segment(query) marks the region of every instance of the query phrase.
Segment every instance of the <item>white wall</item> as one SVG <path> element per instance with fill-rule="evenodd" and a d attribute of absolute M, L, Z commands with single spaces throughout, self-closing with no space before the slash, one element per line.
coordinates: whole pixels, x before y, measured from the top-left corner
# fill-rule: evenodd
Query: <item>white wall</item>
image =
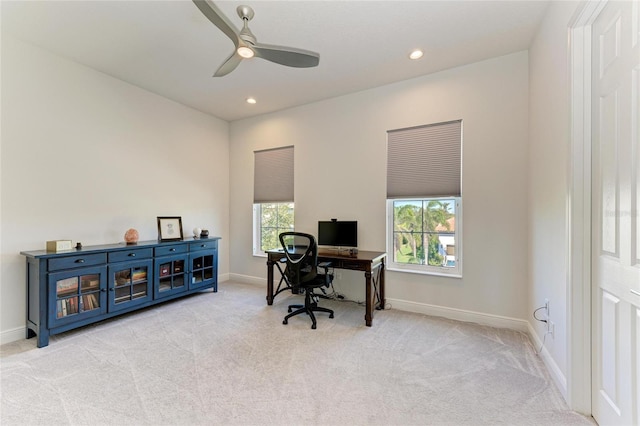
<path fill-rule="evenodd" d="M 459 279 L 394 272 L 387 272 L 387 296 L 396 306 L 421 311 L 432 305 L 508 318 L 525 319 L 528 311 L 526 302 L 528 269 L 527 218 L 528 66 L 527 51 L 514 54 L 280 112 L 231 123 L 231 143 L 230 150 L 232 191 L 230 197 L 231 219 L 231 270 L 235 277 L 263 283 L 266 276 L 265 258 L 252 257 L 253 150 L 289 145 L 295 145 L 295 224 L 297 230 L 317 233 L 317 220 L 333 218 L 359 220 L 359 248 L 385 251 L 386 130 L 463 118 L 464 133 L 463 156 L 464 277 Z M 336 284 L 339 290 L 363 300 L 364 290 L 362 273 L 347 273 Z"/>
<path fill-rule="evenodd" d="M 577 6 L 578 2 L 552 2 L 530 49 L 530 89 L 529 198 L 530 219 L 528 231 L 530 276 L 528 312 L 544 305 L 545 298 L 550 300 L 550 318 L 555 324 L 554 338 L 547 336 L 545 344 L 545 361 L 566 398 L 567 350 L 567 295 L 568 251 L 567 206 L 569 194 L 570 134 L 570 90 L 568 38 L 568 24 Z M 530 322 L 541 342 L 546 330 L 545 325 L 529 317 Z"/>
<path fill-rule="evenodd" d="M 3 342 L 24 338 L 25 322 L 25 260 L 19 251 L 44 249 L 46 240 L 69 239 L 88 245 L 122 242 L 126 230 L 131 227 L 138 229 L 141 240 L 152 240 L 157 238 L 156 216 L 181 215 L 186 235 L 196 226 L 209 229 L 211 235 L 222 237 L 219 263 L 220 275 L 229 274 L 229 225 L 228 210 L 229 180 L 228 123 L 184 106 L 24 43 L 3 35 L 2 44 L 1 246 L 0 331 Z"/>

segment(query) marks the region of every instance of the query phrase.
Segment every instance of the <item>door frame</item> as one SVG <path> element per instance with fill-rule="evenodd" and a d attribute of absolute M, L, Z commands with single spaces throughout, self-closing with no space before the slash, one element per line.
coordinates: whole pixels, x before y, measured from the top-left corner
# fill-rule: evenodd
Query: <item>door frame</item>
<path fill-rule="evenodd" d="M 592 147 L 591 128 L 591 48 L 592 24 L 605 6 L 607 0 L 583 1 L 569 23 L 569 46 L 571 105 L 571 124 L 568 204 L 567 208 L 568 256 L 567 280 L 568 284 L 568 295 L 567 318 L 569 326 L 567 331 L 568 375 L 567 401 L 571 409 L 588 415 L 592 414 L 592 304 L 591 251 L 592 229 L 591 206 Z"/>

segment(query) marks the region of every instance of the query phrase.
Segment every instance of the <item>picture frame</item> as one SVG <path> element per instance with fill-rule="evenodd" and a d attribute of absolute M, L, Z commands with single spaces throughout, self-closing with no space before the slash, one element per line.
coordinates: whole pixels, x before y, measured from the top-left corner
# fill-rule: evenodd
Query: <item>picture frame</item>
<path fill-rule="evenodd" d="M 177 216 L 157 216 L 158 236 L 158 240 L 162 242 L 169 241 L 176 241 L 183 240 L 183 233 L 182 222 L 181 217 Z"/>

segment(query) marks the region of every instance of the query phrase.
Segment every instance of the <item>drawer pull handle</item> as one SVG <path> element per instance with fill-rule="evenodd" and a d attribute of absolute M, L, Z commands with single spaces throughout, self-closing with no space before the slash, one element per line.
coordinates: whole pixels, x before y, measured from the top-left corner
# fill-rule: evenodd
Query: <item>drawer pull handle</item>
<path fill-rule="evenodd" d="M 109 290 L 113 292 L 114 290 L 115 292 L 115 288 L 110 288 Z"/>
<path fill-rule="evenodd" d="M 135 253 L 129 253 L 129 255 L 127 256 L 134 257 L 137 255 Z"/>
<path fill-rule="evenodd" d="M 208 245 L 205 244 L 201 244 L 201 248 L 204 248 Z"/>
<path fill-rule="evenodd" d="M 630 292 L 633 294 L 640 296 L 640 292 L 636 291 L 637 290 L 630 289 Z"/>
<path fill-rule="evenodd" d="M 86 261 L 83 259 L 79 259 L 75 260 L 75 263 L 83 263 Z"/>
<path fill-rule="evenodd" d="M 172 248 L 168 251 L 174 252 L 177 250 L 174 248 Z"/>

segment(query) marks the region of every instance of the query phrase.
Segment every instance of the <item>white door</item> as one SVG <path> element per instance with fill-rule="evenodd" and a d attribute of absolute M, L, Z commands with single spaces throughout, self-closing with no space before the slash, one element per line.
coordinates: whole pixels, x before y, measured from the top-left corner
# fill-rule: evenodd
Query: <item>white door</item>
<path fill-rule="evenodd" d="M 592 387 L 592 414 L 600 425 L 640 425 L 640 218 L 640 145 L 639 141 L 640 91 L 640 9 L 638 0 L 608 2 L 594 23 L 592 29 L 592 227 L 593 330 Z"/>

